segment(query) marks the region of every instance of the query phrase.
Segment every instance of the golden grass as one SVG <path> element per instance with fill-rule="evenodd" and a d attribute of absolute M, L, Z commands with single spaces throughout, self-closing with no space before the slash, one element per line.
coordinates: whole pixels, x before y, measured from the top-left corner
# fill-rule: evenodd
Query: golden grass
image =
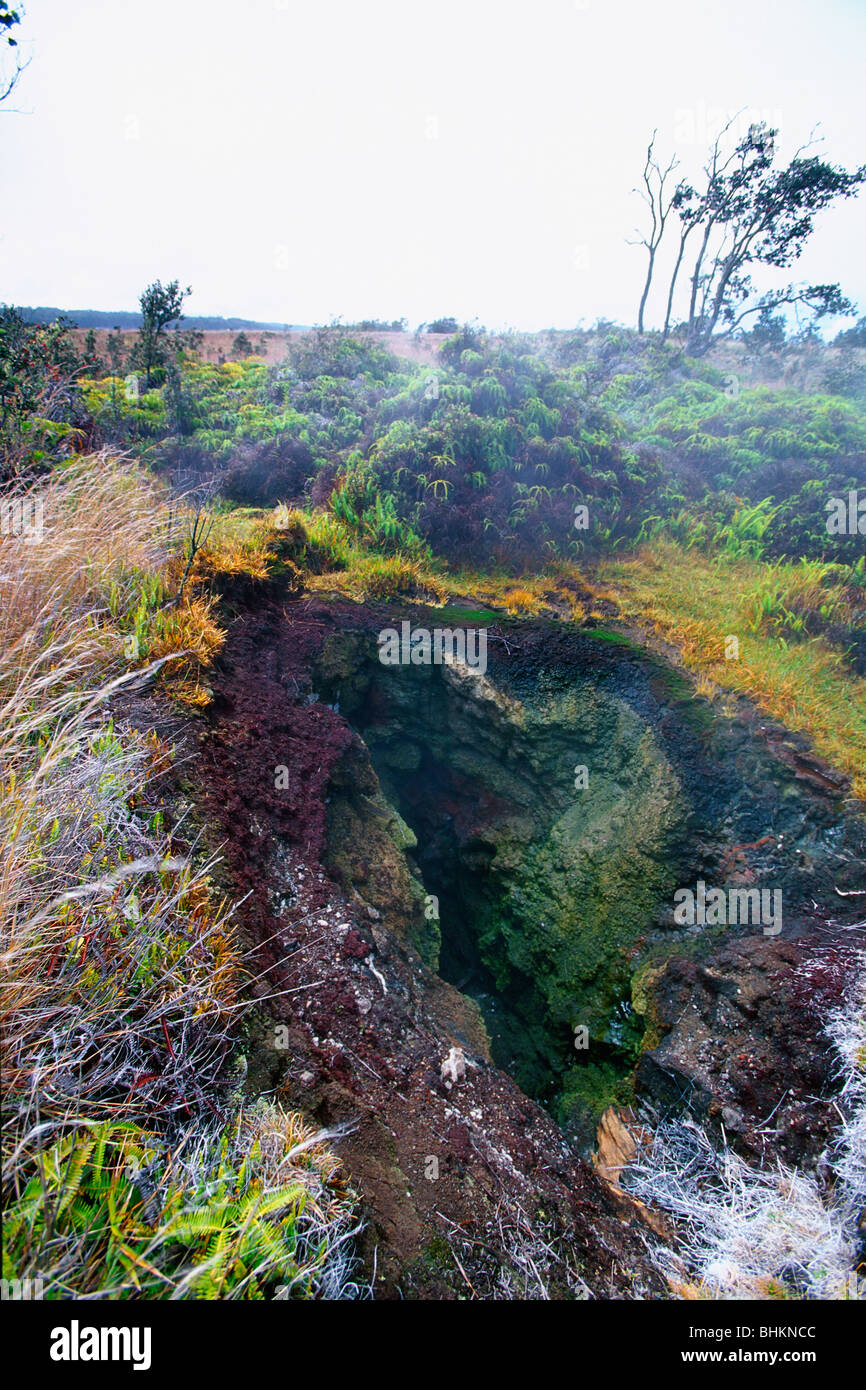
<path fill-rule="evenodd" d="M 561 615 L 563 608 L 574 621 L 582 621 L 594 608 L 595 600 L 612 600 L 609 594 L 589 581 L 574 561 L 552 556 L 538 573 L 523 573 L 518 577 L 503 570 L 450 569 L 444 560 L 403 555 L 383 555 L 358 541 L 347 525 L 326 508 L 299 508 L 281 504 L 273 509 L 239 508 L 219 519 L 219 524 L 232 531 L 240 551 L 262 552 L 265 564 L 279 555 L 288 540 L 292 559 L 302 568 L 304 586 L 310 591 L 338 593 L 359 602 L 368 599 L 407 598 L 436 605 L 455 600 L 481 601 L 514 616 Z"/>
<path fill-rule="evenodd" d="M 593 583 L 573 561 L 553 557 L 536 573 L 524 572 L 519 576 L 499 570 L 488 571 L 465 568 L 440 573 L 439 577 L 449 599 L 477 600 L 515 616 L 561 616 L 563 608 L 571 620 L 581 622 L 588 615 L 596 600 L 610 597 Z"/>
<path fill-rule="evenodd" d="M 600 579 L 611 586 L 627 619 L 650 623 L 681 652 L 685 665 L 703 678 L 703 691 L 710 692 L 709 682 L 751 698 L 768 716 L 809 737 L 817 753 L 850 777 L 855 796 L 866 800 L 866 682 L 848 669 L 839 654 L 820 637 L 786 642 L 755 621 L 754 598 L 770 572 L 787 593 L 797 593 L 798 566 L 767 566 L 756 560 L 708 556 L 694 549 L 687 551 L 670 540 L 659 540 L 630 558 L 606 562 L 599 570 Z M 739 639 L 739 659 L 725 659 L 725 641 L 730 635 Z"/>
<path fill-rule="evenodd" d="M 204 582 L 222 575 L 231 576 L 246 575 L 254 579 L 267 580 L 274 558 L 273 543 L 276 535 L 272 522 L 273 513 L 262 516 L 229 512 L 215 515 L 207 543 L 197 555 L 190 572 L 192 579 Z"/>
<path fill-rule="evenodd" d="M 535 616 L 540 612 L 542 604 L 541 597 L 526 585 L 522 585 L 507 590 L 504 596 L 505 607 L 508 614 L 514 616 Z"/>

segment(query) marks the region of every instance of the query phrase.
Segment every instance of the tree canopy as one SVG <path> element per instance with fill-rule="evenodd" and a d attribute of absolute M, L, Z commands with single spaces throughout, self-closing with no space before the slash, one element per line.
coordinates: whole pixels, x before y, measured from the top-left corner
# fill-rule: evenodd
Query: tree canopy
<path fill-rule="evenodd" d="M 729 122 L 716 138 L 697 186 L 682 178 L 671 190 L 669 181 L 677 161 L 662 166 L 655 154 L 655 133 L 648 148 L 644 174 L 644 197 L 650 210 L 650 230 L 641 240 L 648 253 L 648 268 L 639 308 L 639 331 L 644 331 L 645 308 L 658 263 L 659 249 L 673 214 L 678 224 L 678 242 L 668 287 L 662 335 L 665 340 L 672 328 L 676 291 L 687 275 L 688 307 L 684 322 L 686 349 L 692 356 L 705 354 L 714 338 L 735 333 L 750 315 L 766 315 L 783 305 L 802 304 L 816 317 L 854 312 L 837 283 L 791 284 L 758 294 L 751 276 L 755 267 L 784 269 L 797 262 L 814 230 L 816 214 L 837 200 L 855 196 L 866 178 L 866 165 L 850 172 L 800 148 L 786 167 L 775 166 L 777 131 L 763 122 L 754 123 L 731 147 Z"/>
<path fill-rule="evenodd" d="M 173 324 L 178 324 L 183 317 L 182 310 L 184 300 L 191 292 L 189 286 L 183 291 L 176 279 L 165 286 L 158 280 L 148 286 L 142 293 L 139 300 L 142 318 L 142 325 L 136 347 L 134 364 L 145 370 L 148 387 L 151 383 L 154 370 L 165 366 L 165 330 Z"/>

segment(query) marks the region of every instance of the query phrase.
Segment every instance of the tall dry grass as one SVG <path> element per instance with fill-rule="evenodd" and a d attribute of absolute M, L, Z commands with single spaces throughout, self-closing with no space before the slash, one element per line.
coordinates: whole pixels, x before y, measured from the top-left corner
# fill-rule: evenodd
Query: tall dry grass
<path fill-rule="evenodd" d="M 244 973 L 227 906 L 213 897 L 209 863 L 178 855 L 148 786 L 169 755 L 157 737 L 114 725 L 111 698 L 170 669 L 182 641 L 180 682 L 190 681 L 219 644 L 208 596 L 192 586 L 180 599 L 170 588 L 182 564 L 187 517 L 129 464 L 100 456 L 80 461 L 38 486 L 44 521 L 41 540 L 0 535 L 0 1053 L 3 1113 L 4 1278 L 41 1278 L 51 1295 L 259 1297 L 262 1280 L 295 1277 L 308 1297 L 332 1250 L 348 1288 L 345 1230 L 351 1203 L 336 1190 L 326 1143 L 307 1144 L 291 1185 L 273 1188 L 263 1161 L 245 1163 L 238 1150 L 238 1103 L 231 1067 Z M 207 1207 L 216 1182 L 232 1193 L 215 1214 Z M 128 1177 L 132 1153 L 150 1174 L 146 1181 Z M 196 1224 L 180 1220 L 190 1207 L 199 1213 Z M 199 1154 L 191 1169 L 179 1154 Z"/>

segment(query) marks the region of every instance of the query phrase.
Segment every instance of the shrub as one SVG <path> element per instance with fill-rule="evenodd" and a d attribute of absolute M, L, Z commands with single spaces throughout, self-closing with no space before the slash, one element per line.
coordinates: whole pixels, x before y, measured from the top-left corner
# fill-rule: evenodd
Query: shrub
<path fill-rule="evenodd" d="M 244 441 L 239 445 L 222 481 L 221 491 L 226 498 L 237 503 L 254 506 L 274 506 L 281 500 L 293 501 L 301 497 L 308 481 L 315 470 L 314 457 L 308 444 L 295 437 L 280 435 L 274 438 L 257 442 Z"/>
<path fill-rule="evenodd" d="M 5 1211 L 3 1277 L 27 1278 L 21 1271 L 39 1271 L 45 1298 L 262 1299 L 279 1283 L 282 1297 L 353 1298 L 359 1291 L 349 1278 L 353 1260 L 344 1245 L 353 1236 L 352 1199 L 327 1143 L 334 1133 L 313 1131 L 297 1114 L 286 1115 L 272 1105 L 260 1104 L 220 1131 L 205 1132 L 193 1150 L 169 1146 L 163 1137 L 137 1125 L 109 1120 L 74 1129 L 40 1155 L 39 1169 Z"/>

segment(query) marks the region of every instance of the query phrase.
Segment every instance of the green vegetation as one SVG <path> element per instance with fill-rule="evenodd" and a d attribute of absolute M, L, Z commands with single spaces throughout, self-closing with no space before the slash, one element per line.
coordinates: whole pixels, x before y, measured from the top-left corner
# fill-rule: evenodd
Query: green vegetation
<path fill-rule="evenodd" d="M 761 322 L 723 363 L 688 358 L 676 343 L 600 324 L 593 333 L 492 337 L 468 325 L 444 341 L 435 370 L 395 356 L 373 339 L 339 327 L 317 329 L 292 346 L 284 364 L 270 367 L 239 343 L 239 360 L 206 366 L 187 343 L 160 388 L 130 391 L 118 376 L 97 376 L 74 352 L 65 323 L 42 329 L 5 310 L 0 325 L 0 429 L 4 477 L 25 478 L 94 445 L 129 450 L 174 485 L 223 498 L 216 508 L 238 507 L 240 545 L 267 530 L 270 507 L 293 513 L 302 538 L 292 548 L 286 535 L 277 548 L 314 588 L 340 588 L 356 596 L 485 597 L 517 616 L 536 613 L 551 605 L 581 619 L 593 610 L 593 572 L 602 575 L 612 601 L 629 565 L 643 576 L 645 608 L 676 639 L 681 611 L 671 583 L 649 595 L 650 576 L 677 573 L 680 550 L 697 573 L 742 560 L 749 574 L 727 570 L 742 601 L 723 606 L 730 632 L 763 637 L 768 661 L 750 675 L 725 673 L 776 712 L 797 705 L 798 726 L 832 749 L 845 744 L 848 726 L 828 735 L 806 690 L 789 699 L 789 682 L 810 681 L 813 660 L 837 671 L 839 681 L 866 673 L 863 533 L 855 527 L 828 530 L 829 507 L 847 503 L 866 482 L 866 396 L 767 385 L 780 372 L 808 372 L 817 386 L 859 350 L 849 344 L 819 351 L 808 333 L 792 340 Z M 716 639 L 709 609 L 690 659 L 707 669 L 716 661 Z M 857 742 L 840 765 L 863 776 Z"/>
<path fill-rule="evenodd" d="M 27 477 L 93 445 L 127 449 L 175 486 L 217 496 L 223 528 L 226 507 L 238 508 L 237 544 L 265 534 L 274 507 L 294 516 L 296 543 L 285 533 L 256 571 L 264 574 L 278 552 L 313 587 L 371 597 L 481 598 L 524 617 L 550 607 L 581 620 L 593 612 L 594 596 L 625 603 L 631 617 L 652 617 L 712 681 L 746 691 L 779 717 L 783 711 L 858 780 L 865 772 L 858 738 L 849 744 L 849 718 L 837 722 L 849 693 L 858 707 L 866 664 L 863 533 L 855 527 L 828 530 L 829 507 L 848 503 L 866 483 L 866 394 L 831 395 L 820 386 L 847 361 L 858 368 L 857 345 L 818 349 L 809 333 L 790 339 L 768 316 L 720 361 L 688 358 L 678 343 L 600 323 L 592 333 L 492 336 L 468 325 L 444 341 L 435 370 L 395 356 L 373 339 L 341 327 L 319 328 L 292 345 L 284 364 L 270 367 L 240 344 L 238 361 L 206 366 L 187 344 L 162 387 L 131 392 L 118 376 L 97 376 L 73 354 L 67 325 L 26 326 L 8 309 L 0 323 L 0 436 L 5 477 Z M 718 668 L 717 620 L 747 640 L 754 666 Z M 723 563 L 738 600 L 717 599 L 714 565 Z M 808 374 L 814 390 L 767 384 L 781 374 Z M 621 590 L 627 574 L 641 577 L 642 607 Z M 833 694 L 827 706 L 816 695 L 829 681 Z M 708 580 L 688 583 L 687 569 Z M 691 638 L 682 623 L 699 622 Z"/>
<path fill-rule="evenodd" d="M 715 556 L 660 537 L 633 557 L 615 560 L 602 567 L 601 577 L 617 591 L 626 617 L 653 625 L 679 650 L 686 665 L 700 674 L 699 691 L 712 696 L 727 690 L 750 696 L 768 715 L 809 736 L 817 752 L 852 779 L 855 794 L 866 800 L 866 683 L 829 639 L 830 634 L 856 635 L 854 643 L 862 663 L 864 590 L 862 561 L 853 571 L 845 567 L 808 562 L 768 564 L 754 557 L 723 553 Z M 738 659 L 726 659 L 726 637 L 739 634 Z"/>
<path fill-rule="evenodd" d="M 148 389 L 157 379 L 157 373 L 164 373 L 168 362 L 165 333 L 167 328 L 178 323 L 182 317 L 182 304 L 190 290 L 181 290 L 178 282 L 174 281 L 165 286 L 157 281 L 145 288 L 140 297 L 142 322 L 136 343 L 131 364 L 143 368 Z"/>
<path fill-rule="evenodd" d="M 92 1295 L 115 1298 L 263 1299 L 280 1283 L 296 1298 L 313 1297 L 327 1280 L 329 1258 L 340 1234 L 347 1230 L 348 1196 L 336 1175 L 339 1167 L 322 1142 L 308 1146 L 314 1132 L 266 1104 L 239 1120 L 219 1137 L 204 1136 L 197 1153 L 186 1159 L 179 1147 L 172 1153 L 160 1135 L 128 1123 L 102 1122 L 82 1127 L 58 1141 L 40 1156 L 38 1171 L 4 1213 L 4 1277 L 19 1277 L 20 1269 L 50 1270 L 46 1298 Z"/>
<path fill-rule="evenodd" d="M 21 546 L 13 533 L 0 536 L 7 584 L 2 621 L 3 784 L 0 791 L 7 974 L 3 1001 L 7 1134 L 6 1278 L 48 1273 L 49 1295 L 267 1298 L 279 1282 L 305 1298 L 352 1286 L 342 1242 L 354 1209 L 324 1140 L 279 1165 L 308 1134 L 299 1118 L 269 1107 L 256 1120 L 240 1111 L 232 1077 L 245 972 L 227 905 L 216 900 L 207 862 L 178 856 L 151 783 L 172 750 L 94 714 L 133 664 L 192 710 L 210 701 L 207 672 L 223 641 L 217 591 L 232 575 L 370 599 L 403 595 L 479 620 L 490 612 L 590 623 L 599 641 L 629 641 L 615 619 L 655 628 L 678 648 L 702 695 L 744 694 L 811 743 L 866 798 L 866 563 L 862 530 L 828 530 L 828 504 L 866 487 L 866 399 L 857 383 L 858 345 L 825 349 L 762 329 L 719 360 L 687 358 L 680 345 L 601 324 L 591 333 L 493 337 L 468 325 L 445 339 L 433 369 L 393 355 L 373 339 L 343 328 L 317 329 L 292 346 L 283 365 L 268 366 L 239 334 L 234 362 L 203 364 L 189 338 L 132 345 L 113 334 L 101 359 L 93 340 L 76 350 L 68 324 L 30 325 L 9 308 L 0 315 L 0 468 L 8 499 L 43 498 L 51 546 Z M 571 1125 L 628 1095 L 627 1069 L 640 1039 L 609 998 L 609 1056 L 596 1066 L 573 1066 L 565 1079 L 562 1115 Z M 768 384 L 792 365 L 810 376 L 811 390 Z M 136 391 L 124 378 L 130 347 L 144 369 Z M 739 659 L 725 659 L 729 635 L 739 637 Z M 844 368 L 844 393 L 825 387 Z M 86 1020 L 88 1045 L 71 1023 Z"/>

